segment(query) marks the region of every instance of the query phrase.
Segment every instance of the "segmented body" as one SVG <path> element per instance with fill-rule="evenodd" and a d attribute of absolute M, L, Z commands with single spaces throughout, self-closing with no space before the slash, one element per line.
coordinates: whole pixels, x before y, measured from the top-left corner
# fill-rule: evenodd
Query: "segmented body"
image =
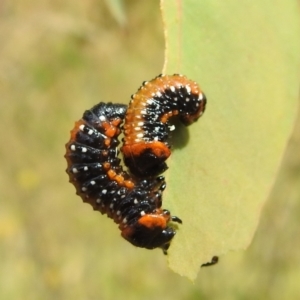
<path fill-rule="evenodd" d="M 133 95 L 126 113 L 124 128 L 124 143 L 121 149 L 124 156 L 124 162 L 132 174 L 141 177 L 153 176 L 161 173 L 167 169 L 165 161 L 171 154 L 170 147 L 168 143 L 169 134 L 172 129 L 169 123 L 170 118 L 174 116 L 179 116 L 180 120 L 186 125 L 190 125 L 202 115 L 205 109 L 206 102 L 206 98 L 197 83 L 188 79 L 184 76 L 175 74 L 171 76 L 165 75 L 161 75 L 148 82 L 144 82 L 135 95 Z"/>
<path fill-rule="evenodd" d="M 161 209 L 162 201 L 162 193 L 166 185 L 163 176 L 144 179 L 133 177 L 122 169 L 118 155 L 117 147 L 119 143 L 118 137 L 121 132 L 120 128 L 126 112 L 127 105 L 107 103 L 100 103 L 91 109 L 86 111 L 81 120 L 75 123 L 75 127 L 71 132 L 71 139 L 66 145 L 66 158 L 68 165 L 67 172 L 71 182 L 75 186 L 77 194 L 86 202 L 91 204 L 93 208 L 113 219 L 119 226 L 122 236 L 136 246 L 151 249 L 159 247 L 166 253 L 171 241 L 175 234 L 175 230 L 168 225 L 170 221 L 182 223 L 179 218 L 171 216 L 169 211 Z"/>

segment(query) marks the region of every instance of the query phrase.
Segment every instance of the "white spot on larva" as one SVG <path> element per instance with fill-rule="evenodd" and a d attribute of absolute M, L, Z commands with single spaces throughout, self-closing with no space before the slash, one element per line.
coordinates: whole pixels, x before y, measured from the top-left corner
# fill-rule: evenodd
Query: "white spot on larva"
<path fill-rule="evenodd" d="M 74 174 L 78 173 L 78 170 L 75 168 L 73 168 L 72 171 Z"/>
<path fill-rule="evenodd" d="M 127 223 L 127 219 L 125 217 L 122 222 L 125 224 Z"/>
<path fill-rule="evenodd" d="M 102 194 L 106 194 L 107 192 L 106 188 L 105 190 L 104 188 L 102 191 Z"/>
<path fill-rule="evenodd" d="M 86 147 L 82 147 L 82 151 L 83 153 L 87 152 L 87 148 Z"/>
<path fill-rule="evenodd" d="M 145 211 L 141 211 L 140 214 L 142 216 L 146 215 Z"/>
<path fill-rule="evenodd" d="M 155 127 L 154 130 L 155 132 L 159 132 L 160 128 L 161 127 Z"/>
<path fill-rule="evenodd" d="M 82 187 L 82 189 L 80 189 L 84 192 L 88 190 L 87 189 L 86 187 Z"/>
<path fill-rule="evenodd" d="M 91 185 L 95 185 L 97 183 L 94 181 L 90 181 L 90 183 Z"/>
<path fill-rule="evenodd" d="M 93 134 L 93 130 L 91 129 L 88 131 L 88 135 L 92 135 Z"/>
<path fill-rule="evenodd" d="M 101 203 L 101 199 L 99 197 L 97 200 L 96 198 L 96 203 L 99 204 Z"/>
<path fill-rule="evenodd" d="M 203 100 L 204 97 L 202 93 L 200 93 L 198 98 L 199 100 Z"/>
<path fill-rule="evenodd" d="M 118 216 L 121 214 L 121 211 L 118 210 L 116 213 Z"/>
<path fill-rule="evenodd" d="M 85 127 L 86 126 L 82 124 L 82 125 L 79 126 L 79 128 L 82 132 L 83 131 Z"/>
<path fill-rule="evenodd" d="M 147 113 L 146 110 L 141 110 L 141 114 L 144 115 Z"/>
<path fill-rule="evenodd" d="M 158 137 L 156 137 L 158 136 L 154 137 L 154 141 L 158 141 Z"/>
<path fill-rule="evenodd" d="M 88 171 L 88 167 L 86 165 L 83 169 L 84 171 Z"/>
<path fill-rule="evenodd" d="M 159 91 L 157 93 L 156 91 L 156 96 L 159 97 L 163 96 L 162 95 Z"/>
<path fill-rule="evenodd" d="M 112 202 L 109 207 L 110 207 L 111 210 L 114 206 Z"/>
<path fill-rule="evenodd" d="M 149 99 L 145 102 L 150 105 L 154 103 L 154 100 L 153 99 Z"/>
<path fill-rule="evenodd" d="M 178 101 L 178 97 L 174 97 L 174 99 L 173 97 L 174 101 Z"/>
<path fill-rule="evenodd" d="M 142 138 L 144 136 L 143 133 L 141 133 L 137 134 L 138 139 L 139 138 Z"/>
<path fill-rule="evenodd" d="M 175 92 L 175 90 L 176 90 L 174 86 L 170 86 L 170 90 L 173 92 Z"/>
<path fill-rule="evenodd" d="M 144 122 L 138 122 L 137 125 L 139 126 L 143 126 L 144 124 Z"/>
<path fill-rule="evenodd" d="M 140 131 L 142 129 L 139 127 L 135 127 L 134 130 L 136 131 Z"/>
<path fill-rule="evenodd" d="M 76 146 L 75 145 L 71 145 L 70 149 L 73 151 L 77 150 L 76 149 Z"/>
<path fill-rule="evenodd" d="M 107 118 L 103 115 L 99 116 L 99 118 L 100 121 L 105 121 L 106 119 Z"/>
<path fill-rule="evenodd" d="M 138 204 L 139 203 L 137 199 L 134 199 L 134 204 Z"/>
<path fill-rule="evenodd" d="M 175 129 L 175 125 L 171 125 L 170 127 L 169 125 L 169 130 L 172 131 L 176 130 Z"/>
<path fill-rule="evenodd" d="M 121 199 L 125 198 L 127 196 L 123 194 L 122 196 L 121 194 Z"/>
<path fill-rule="evenodd" d="M 191 90 L 191 88 L 188 84 L 186 87 L 186 89 L 188 94 L 190 94 Z"/>
<path fill-rule="evenodd" d="M 188 102 L 190 101 L 190 98 L 188 97 L 186 97 L 185 101 Z"/>

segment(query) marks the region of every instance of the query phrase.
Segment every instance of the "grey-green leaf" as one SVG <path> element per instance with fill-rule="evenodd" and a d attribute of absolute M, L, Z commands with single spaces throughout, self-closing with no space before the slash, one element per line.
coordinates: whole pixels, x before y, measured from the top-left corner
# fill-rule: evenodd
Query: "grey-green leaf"
<path fill-rule="evenodd" d="M 207 109 L 203 116 L 186 131 L 182 130 L 174 142 L 176 146 L 169 161 L 170 168 L 167 174 L 168 187 L 165 194 L 164 205 L 183 220 L 169 252 L 169 264 L 173 270 L 194 280 L 202 264 L 211 260 L 213 255 L 220 255 L 232 250 L 245 249 L 251 241 L 258 223 L 261 210 L 273 184 L 283 154 L 295 120 L 299 87 L 299 39 L 300 35 L 298 2 L 284 0 L 272 1 L 206 0 L 202 1 L 190 0 L 172 1 L 164 0 L 162 6 L 166 37 L 166 52 L 164 74 L 181 73 L 198 82 L 208 97 Z M 184 139 L 188 139 L 187 144 L 183 143 Z"/>

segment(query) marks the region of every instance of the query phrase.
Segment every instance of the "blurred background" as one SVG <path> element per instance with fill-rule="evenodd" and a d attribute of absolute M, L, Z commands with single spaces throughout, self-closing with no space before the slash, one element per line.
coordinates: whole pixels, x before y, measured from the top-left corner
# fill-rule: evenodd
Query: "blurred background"
<path fill-rule="evenodd" d="M 299 299 L 300 291 L 300 155 L 300 123 L 297 124 L 274 189 L 263 212 L 260 224 L 251 247 L 244 252 L 230 253 L 220 259 L 219 264 L 213 267 L 202 269 L 194 284 L 169 270 L 165 258 L 159 250 L 149 251 L 135 248 L 120 237 L 118 228 L 111 220 L 95 212 L 77 196 L 65 173 L 64 146 L 75 121 L 80 118 L 84 110 L 101 101 L 128 102 L 131 94 L 135 92 L 144 80 L 149 80 L 162 72 L 164 49 L 163 27 L 158 1 L 111 1 L 89 0 L 85 1 L 31 0 L 14 1 L 2 0 L 0 6 L 0 115 L 3 127 L 0 133 L 0 299 L 173 299 Z"/>

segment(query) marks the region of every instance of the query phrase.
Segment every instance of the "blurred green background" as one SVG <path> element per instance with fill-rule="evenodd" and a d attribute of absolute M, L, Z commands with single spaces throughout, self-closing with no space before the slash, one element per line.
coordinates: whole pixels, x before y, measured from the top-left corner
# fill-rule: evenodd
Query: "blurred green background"
<path fill-rule="evenodd" d="M 148 80 L 159 74 L 162 70 L 164 50 L 163 26 L 158 1 L 123 1 L 124 8 L 113 5 L 119 1 L 90 0 L 86 1 L 31 0 L 15 1 L 1 0 L 0 7 L 0 114 L 2 121 L 0 156 L 0 260 L 0 299 L 220 299 L 298 299 L 300 292 L 300 158 L 299 154 L 300 138 L 300 121 L 296 126 L 277 182 L 264 210 L 257 233 L 250 248 L 244 252 L 231 253 L 221 258 L 220 263 L 214 267 L 202 269 L 195 284 L 169 271 L 165 258 L 159 250 L 149 251 L 135 248 L 120 237 L 118 228 L 111 220 L 95 212 L 77 196 L 65 173 L 64 146 L 74 123 L 84 111 L 100 101 L 127 102 L 143 81 Z"/>

